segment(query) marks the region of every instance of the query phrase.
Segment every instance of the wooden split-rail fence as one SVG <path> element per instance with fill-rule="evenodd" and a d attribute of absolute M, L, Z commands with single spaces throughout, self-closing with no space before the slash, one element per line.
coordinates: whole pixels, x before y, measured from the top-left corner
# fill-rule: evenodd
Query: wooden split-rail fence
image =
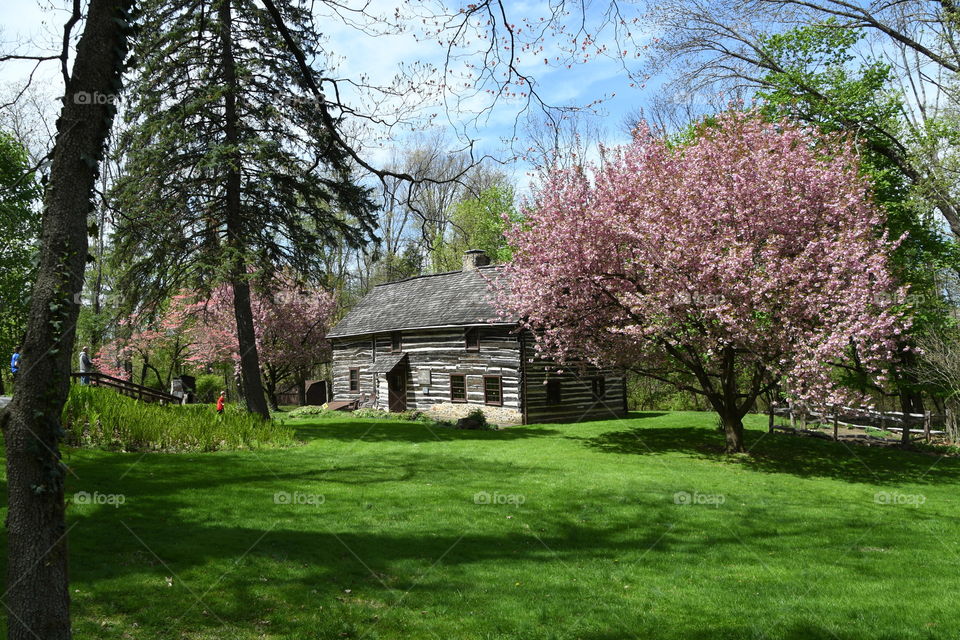
<path fill-rule="evenodd" d="M 927 411 L 922 413 L 885 412 L 862 407 L 854 407 L 838 406 L 819 411 L 811 408 L 792 405 L 771 405 L 769 414 L 770 418 L 769 425 L 771 431 L 776 428 L 784 428 L 774 424 L 774 416 L 789 417 L 791 430 L 803 430 L 811 423 L 833 427 L 833 439 L 837 440 L 840 426 L 849 429 L 875 430 L 902 433 L 906 427 L 911 435 L 916 434 L 916 439 L 930 440 L 931 436 L 945 434 L 944 430 L 936 428 L 943 426 L 944 416 Z"/>

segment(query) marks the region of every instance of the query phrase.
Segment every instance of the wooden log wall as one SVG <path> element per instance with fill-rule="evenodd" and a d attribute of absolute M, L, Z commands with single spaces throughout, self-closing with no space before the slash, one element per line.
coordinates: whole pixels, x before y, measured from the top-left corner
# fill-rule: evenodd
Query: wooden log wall
<path fill-rule="evenodd" d="M 332 352 L 333 356 L 332 373 L 333 396 L 337 400 L 351 400 L 359 398 L 363 393 L 371 397 L 374 393 L 374 374 L 369 372 L 373 350 L 371 336 L 361 336 L 341 339 L 332 340 Z M 360 369 L 359 390 L 355 392 L 349 391 L 349 369 L 355 367 Z"/>
<path fill-rule="evenodd" d="M 562 373 L 558 373 L 559 367 L 551 361 L 538 358 L 534 350 L 534 337 L 529 333 L 524 336 L 524 394 L 526 401 L 525 421 L 529 424 L 552 422 L 574 422 L 588 420 L 614 419 L 626 415 L 625 379 L 622 373 L 609 370 L 601 370 L 591 365 L 580 367 L 565 367 Z M 549 404 L 547 386 L 548 379 L 559 381 L 561 403 Z M 592 378 L 603 377 L 604 394 L 599 398 L 594 397 Z"/>
<path fill-rule="evenodd" d="M 401 334 L 401 350 L 407 354 L 407 409 L 412 410 L 427 410 L 434 404 L 451 402 L 450 391 L 450 374 L 466 375 L 467 404 L 484 405 L 484 376 L 501 376 L 502 407 L 520 410 L 520 349 L 518 337 L 507 327 L 481 327 L 480 332 L 480 351 L 466 351 L 463 328 L 407 331 Z M 368 372 L 375 359 L 391 354 L 391 334 L 334 340 L 334 394 L 337 399 L 352 399 L 361 394 L 377 394 L 377 408 L 388 409 L 387 374 L 373 374 Z M 349 392 L 349 370 L 352 366 L 360 368 L 361 390 L 354 393 Z"/>
<path fill-rule="evenodd" d="M 533 350 L 533 338 L 528 333 L 523 339 L 509 327 L 481 327 L 479 351 L 466 351 L 463 328 L 406 331 L 401 334 L 401 350 L 407 354 L 407 410 L 425 410 L 436 404 L 451 402 L 450 375 L 465 375 L 468 405 L 484 406 L 484 376 L 501 376 L 502 407 L 524 412 L 527 423 L 548 422 L 563 422 L 621 417 L 626 413 L 624 376 L 620 373 L 588 366 L 580 368 L 569 367 L 561 374 L 554 363 L 537 358 Z M 337 400 L 376 397 L 377 408 L 388 409 L 387 374 L 369 372 L 374 362 L 391 353 L 391 333 L 333 340 L 333 393 Z M 548 404 L 546 380 L 560 380 L 561 403 L 554 405 Z M 360 390 L 349 392 L 349 368 L 360 368 Z M 592 379 L 597 377 L 604 378 L 604 396 L 594 398 Z"/>

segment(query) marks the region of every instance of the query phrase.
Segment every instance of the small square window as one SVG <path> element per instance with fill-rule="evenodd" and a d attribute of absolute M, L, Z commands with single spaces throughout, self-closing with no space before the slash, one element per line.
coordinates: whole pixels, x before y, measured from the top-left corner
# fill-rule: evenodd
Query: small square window
<path fill-rule="evenodd" d="M 502 380 L 500 376 L 484 376 L 484 398 L 485 404 L 498 406 L 502 405 Z"/>
<path fill-rule="evenodd" d="M 465 349 L 468 351 L 479 351 L 480 344 L 479 343 L 479 339 L 480 335 L 479 328 L 475 327 L 465 328 L 464 336 L 465 338 Z"/>
<path fill-rule="evenodd" d="M 547 381 L 546 385 L 547 405 L 557 405 L 562 403 L 562 396 L 561 381 L 557 379 L 551 379 Z"/>
<path fill-rule="evenodd" d="M 595 377 L 591 379 L 592 392 L 594 400 L 600 400 L 604 399 L 606 394 L 605 379 L 604 377 Z"/>
<path fill-rule="evenodd" d="M 398 352 L 402 351 L 402 340 L 400 332 L 393 332 L 391 335 L 391 352 Z"/>
<path fill-rule="evenodd" d="M 450 376 L 450 384 L 451 402 L 466 402 L 467 398 L 465 376 L 455 374 Z"/>

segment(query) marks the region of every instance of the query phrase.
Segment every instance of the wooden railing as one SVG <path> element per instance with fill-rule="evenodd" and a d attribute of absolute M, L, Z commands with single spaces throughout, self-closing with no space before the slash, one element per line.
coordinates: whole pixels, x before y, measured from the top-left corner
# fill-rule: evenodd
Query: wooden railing
<path fill-rule="evenodd" d="M 111 388 L 124 395 L 143 401 L 179 404 L 181 400 L 179 397 L 122 379 L 96 372 L 88 373 L 71 373 L 71 377 L 75 379 L 88 378 L 90 386 L 106 387 Z"/>
<path fill-rule="evenodd" d="M 944 431 L 932 428 L 943 424 L 944 416 L 929 412 L 905 415 L 900 412 L 884 412 L 862 407 L 835 406 L 821 411 L 789 405 L 778 405 L 770 408 L 770 425 L 772 431 L 774 415 L 790 418 L 791 429 L 804 429 L 808 423 L 819 424 L 833 427 L 833 438 L 837 439 L 838 428 L 870 430 L 874 429 L 890 432 L 902 432 L 904 428 L 924 439 L 929 441 L 931 435 L 944 435 Z"/>

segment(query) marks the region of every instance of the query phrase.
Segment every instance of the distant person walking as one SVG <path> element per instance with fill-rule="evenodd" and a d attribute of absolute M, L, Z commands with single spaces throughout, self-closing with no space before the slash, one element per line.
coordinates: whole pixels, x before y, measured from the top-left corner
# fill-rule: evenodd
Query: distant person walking
<path fill-rule="evenodd" d="M 21 355 L 20 354 L 20 346 L 15 347 L 11 360 L 10 367 L 12 378 L 15 383 L 19 372 L 20 366 Z"/>
<path fill-rule="evenodd" d="M 216 412 L 221 415 L 224 413 L 225 405 L 225 396 L 226 392 L 222 391 L 217 401 L 216 406 Z"/>
<path fill-rule="evenodd" d="M 81 373 L 80 380 L 81 385 L 89 385 L 90 381 L 89 373 L 93 371 L 93 364 L 88 353 L 90 347 L 83 347 L 79 355 L 79 372 Z"/>

